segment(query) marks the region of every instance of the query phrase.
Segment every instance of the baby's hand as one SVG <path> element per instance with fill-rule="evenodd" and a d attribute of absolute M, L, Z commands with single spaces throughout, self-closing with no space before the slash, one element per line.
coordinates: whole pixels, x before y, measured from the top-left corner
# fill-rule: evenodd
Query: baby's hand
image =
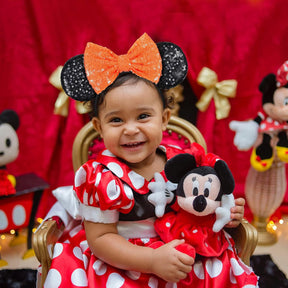
<path fill-rule="evenodd" d="M 229 228 L 233 228 L 237 227 L 240 223 L 244 216 L 244 211 L 245 199 L 243 198 L 238 198 L 236 199 L 235 200 L 235 206 L 231 208 L 231 219 L 232 219 L 225 227 Z"/>
<path fill-rule="evenodd" d="M 182 253 L 174 248 L 179 245 L 184 243 L 184 240 L 178 240 L 176 239 L 152 251 L 151 268 L 151 272 L 164 280 L 168 282 L 177 282 L 182 279 L 186 278 L 188 273 L 192 270 L 192 264 L 194 263 L 194 259 L 186 254 Z"/>

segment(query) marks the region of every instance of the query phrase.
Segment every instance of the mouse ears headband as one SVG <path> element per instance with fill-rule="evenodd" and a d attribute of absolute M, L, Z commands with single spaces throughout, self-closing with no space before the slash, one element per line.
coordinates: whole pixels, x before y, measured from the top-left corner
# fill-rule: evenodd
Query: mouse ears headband
<path fill-rule="evenodd" d="M 131 72 L 154 83 L 161 89 L 168 89 L 176 86 L 182 82 L 185 78 L 188 70 L 187 60 L 181 48 L 174 44 L 169 42 L 154 43 L 152 39 L 145 33 L 132 45 L 127 54 L 119 56 L 107 48 L 91 43 L 87 43 L 84 54 L 73 57 L 66 62 L 61 73 L 61 83 L 63 88 L 67 95 L 76 100 L 81 101 L 88 101 L 95 97 L 113 83 L 117 77 L 122 72 Z"/>

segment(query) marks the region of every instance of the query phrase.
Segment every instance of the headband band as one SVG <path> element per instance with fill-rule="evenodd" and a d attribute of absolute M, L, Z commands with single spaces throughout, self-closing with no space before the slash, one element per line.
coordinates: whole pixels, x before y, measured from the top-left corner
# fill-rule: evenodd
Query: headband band
<path fill-rule="evenodd" d="M 68 60 L 63 67 L 61 74 L 61 83 L 63 88 L 67 95 L 76 100 L 83 101 L 88 101 L 95 97 L 113 83 L 119 74 L 122 72 L 130 71 L 138 76 L 149 80 L 157 85 L 160 89 L 168 89 L 176 86 L 184 80 L 187 74 L 188 68 L 186 57 L 180 47 L 170 42 L 163 42 L 155 44 L 151 38 L 145 32 L 131 47 L 127 54 L 119 56 L 107 48 L 92 43 L 88 43 L 85 50 L 84 55 L 78 55 Z"/>

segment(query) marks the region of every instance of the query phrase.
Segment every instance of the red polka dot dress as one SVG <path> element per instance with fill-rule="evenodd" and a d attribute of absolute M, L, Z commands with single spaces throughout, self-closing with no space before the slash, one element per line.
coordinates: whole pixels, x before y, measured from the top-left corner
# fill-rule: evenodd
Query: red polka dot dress
<path fill-rule="evenodd" d="M 155 248 L 163 244 L 155 231 L 154 225 L 155 219 L 155 206 L 148 201 L 148 197 L 151 193 L 148 187 L 149 182 L 133 171 L 107 150 L 103 150 L 94 160 L 90 160 L 78 169 L 75 175 L 74 194 L 78 202 L 78 209 L 81 217 L 89 221 L 104 223 L 117 223 L 118 233 L 135 245 Z M 174 283 L 167 283 L 155 275 L 118 269 L 100 260 L 92 254 L 87 242 L 83 225 L 79 224 L 66 232 L 54 247 L 52 263 L 44 285 L 45 288 L 67 288 L 71 287 L 108 288 L 174 288 L 179 287 Z M 197 154 L 197 146 L 193 147 L 188 150 L 180 150 L 174 147 L 162 147 L 158 152 L 165 153 L 168 160 L 177 154 L 185 152 Z M 163 170 L 160 175 L 168 182 Z M 166 212 L 171 211 L 171 207 L 166 205 Z M 196 269 L 201 274 L 198 263 Z"/>

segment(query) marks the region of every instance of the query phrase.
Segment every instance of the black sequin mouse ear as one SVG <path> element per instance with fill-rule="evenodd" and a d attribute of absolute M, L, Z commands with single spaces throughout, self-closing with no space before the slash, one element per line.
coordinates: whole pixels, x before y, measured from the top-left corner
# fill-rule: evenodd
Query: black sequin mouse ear
<path fill-rule="evenodd" d="M 180 47 L 175 44 L 168 42 L 161 42 L 156 44 L 159 50 L 162 60 L 162 75 L 157 85 L 160 89 L 168 89 L 174 87 L 183 82 L 186 77 L 188 70 L 188 65 L 186 57 L 184 53 Z"/>
<path fill-rule="evenodd" d="M 81 101 L 88 101 L 97 96 L 96 92 L 93 89 L 89 83 L 88 79 L 87 79 L 85 70 L 84 65 L 84 58 L 83 54 L 70 58 L 65 64 L 61 72 L 61 84 L 63 89 L 68 96 L 76 100 Z"/>

